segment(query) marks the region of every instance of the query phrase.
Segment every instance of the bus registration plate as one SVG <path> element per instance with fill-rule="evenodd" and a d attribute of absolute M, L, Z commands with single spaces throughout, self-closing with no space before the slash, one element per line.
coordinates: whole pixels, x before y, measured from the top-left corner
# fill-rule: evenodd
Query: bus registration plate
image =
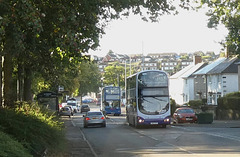
<path fill-rule="evenodd" d="M 158 122 L 152 122 L 149 124 L 154 125 L 158 124 Z"/>

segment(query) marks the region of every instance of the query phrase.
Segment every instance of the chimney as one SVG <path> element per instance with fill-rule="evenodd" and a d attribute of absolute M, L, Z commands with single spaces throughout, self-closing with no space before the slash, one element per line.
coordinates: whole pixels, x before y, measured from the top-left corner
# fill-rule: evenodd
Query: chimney
<path fill-rule="evenodd" d="M 195 65 L 202 62 L 202 57 L 200 56 L 194 56 L 193 61 Z"/>

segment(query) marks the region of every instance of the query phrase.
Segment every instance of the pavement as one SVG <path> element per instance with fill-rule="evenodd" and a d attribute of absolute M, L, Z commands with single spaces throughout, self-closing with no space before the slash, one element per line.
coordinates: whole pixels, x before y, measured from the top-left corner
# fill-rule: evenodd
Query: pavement
<path fill-rule="evenodd" d="M 71 119 L 67 119 L 69 120 L 64 120 L 64 125 L 66 129 L 66 134 L 67 144 L 68 148 L 66 153 L 62 155 L 64 156 L 62 157 L 97 157 L 91 146 L 85 137 L 80 128 L 73 123 Z"/>
<path fill-rule="evenodd" d="M 68 145 L 68 151 L 62 156 L 65 157 L 97 157 L 97 155 L 94 151 L 90 144 L 87 140 L 82 132 L 80 127 L 76 126 L 75 125 L 70 118 L 69 120 L 64 120 L 64 124 L 66 129 L 66 137 Z M 240 120 L 214 120 L 213 123 L 209 124 L 187 123 L 173 124 L 171 124 L 175 126 L 194 127 L 203 127 L 222 128 L 240 128 Z"/>

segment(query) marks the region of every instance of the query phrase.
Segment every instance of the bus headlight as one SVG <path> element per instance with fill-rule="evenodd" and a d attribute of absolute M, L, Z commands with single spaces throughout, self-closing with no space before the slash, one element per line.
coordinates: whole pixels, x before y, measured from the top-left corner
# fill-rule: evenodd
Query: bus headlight
<path fill-rule="evenodd" d="M 137 118 L 138 122 L 139 123 L 143 123 L 144 121 L 144 119 L 143 118 L 138 116 Z"/>
<path fill-rule="evenodd" d="M 169 122 L 171 120 L 168 118 L 163 120 L 165 121 L 163 122 Z"/>

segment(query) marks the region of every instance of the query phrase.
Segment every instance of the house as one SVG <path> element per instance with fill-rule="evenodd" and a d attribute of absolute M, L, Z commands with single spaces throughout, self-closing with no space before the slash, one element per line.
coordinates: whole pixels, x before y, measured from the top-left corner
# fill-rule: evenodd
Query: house
<path fill-rule="evenodd" d="M 240 60 L 236 57 L 232 58 L 228 58 L 226 59 L 217 66 L 214 67 L 214 68 L 207 72 L 207 93 L 208 97 L 207 101 L 209 105 L 217 105 L 217 99 L 220 97 L 222 97 L 227 94 L 232 92 L 236 92 L 239 91 L 238 82 L 238 65 L 235 63 L 238 63 Z"/>
<path fill-rule="evenodd" d="M 169 88 L 170 96 L 175 100 L 177 104 L 182 105 L 190 100 L 191 100 L 195 99 L 194 86 L 194 78 L 192 75 L 193 73 L 202 68 L 207 65 L 205 64 L 207 63 L 202 63 L 200 58 L 196 56 L 195 55 L 194 62 L 181 70 L 173 75 L 169 78 L 170 83 L 169 84 L 170 87 Z"/>
<path fill-rule="evenodd" d="M 195 72 L 193 75 L 195 79 L 195 87 L 196 87 L 195 89 L 196 91 L 202 99 L 208 99 L 208 91 L 207 74 L 208 72 L 217 66 L 222 62 L 227 59 L 223 57 L 224 58 L 219 58 L 216 60 L 208 64 L 208 65 L 201 69 Z"/>
<path fill-rule="evenodd" d="M 178 61 L 174 59 L 175 60 L 171 59 L 173 60 L 162 60 L 161 63 L 161 70 L 165 71 L 171 73 L 169 72 L 174 72 L 174 71 L 176 68 L 178 64 Z"/>
<path fill-rule="evenodd" d="M 153 59 L 149 56 L 145 56 L 147 57 L 143 57 L 143 59 L 141 63 L 141 70 L 157 70 L 158 68 L 158 62 L 154 59 Z"/>

